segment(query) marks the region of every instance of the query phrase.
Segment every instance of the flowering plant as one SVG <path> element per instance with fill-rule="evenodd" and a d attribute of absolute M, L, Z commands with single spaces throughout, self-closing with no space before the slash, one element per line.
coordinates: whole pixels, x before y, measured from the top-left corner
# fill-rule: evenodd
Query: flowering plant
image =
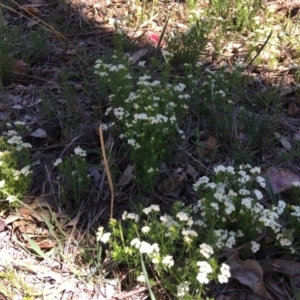
<path fill-rule="evenodd" d="M 223 261 L 218 261 L 218 255 L 226 248 L 233 248 L 243 245 L 245 257 L 260 250 L 262 237 L 266 235 L 274 239 L 276 245 L 280 247 L 286 247 L 292 251 L 293 238 L 287 228 L 283 228 L 281 221 L 281 216 L 286 211 L 286 203 L 282 200 L 270 207 L 262 205 L 263 194 L 260 190 L 266 186 L 265 180 L 260 174 L 260 168 L 247 165 L 242 165 L 238 168 L 219 166 L 214 169 L 215 175 L 210 179 L 204 175 L 192 186 L 200 198 L 194 205 L 186 206 L 179 202 L 175 203 L 169 214 L 162 213 L 158 205 L 141 208 L 135 213 L 124 211 L 121 221 L 111 220 L 109 232 L 105 232 L 103 227 L 100 227 L 97 236 L 98 241 L 110 244 L 111 254 L 112 259 L 116 261 L 126 263 L 138 281 L 145 282 L 145 278 L 140 266 L 141 254 L 148 268 L 150 282 L 154 283 L 156 278 L 177 299 L 203 299 L 206 286 L 211 281 L 226 283 L 230 277 L 230 269 L 229 264 Z M 298 206 L 291 206 L 291 217 L 298 218 L 300 210 Z"/>
<path fill-rule="evenodd" d="M 19 133 L 24 123 L 22 122 L 15 122 L 16 130 L 12 129 L 3 132 L 2 136 L 0 138 L 0 190 L 1 208 L 13 208 L 19 206 L 19 201 L 24 195 L 24 191 L 27 191 L 31 181 L 31 175 L 32 173 L 30 163 L 30 154 L 29 149 L 31 148 L 31 144 L 23 142 L 22 138 Z M 13 124 L 7 124 L 10 128 Z"/>
<path fill-rule="evenodd" d="M 90 186 L 91 181 L 88 172 L 86 160 L 86 151 L 78 146 L 74 150 L 75 155 L 72 155 L 63 160 L 64 159 L 59 158 L 54 162 L 54 166 L 60 170 L 61 174 L 58 178 L 60 183 L 62 195 L 62 199 L 66 202 L 67 201 L 74 201 L 75 205 L 79 204 L 82 197 L 87 190 Z"/>
<path fill-rule="evenodd" d="M 154 185 L 154 181 L 162 161 L 170 155 L 170 143 L 173 143 L 177 136 L 184 138 L 184 134 L 179 128 L 180 120 L 186 113 L 188 107 L 185 103 L 190 97 L 185 91 L 185 84 L 176 81 L 171 84 L 167 82 L 169 66 L 166 66 L 165 72 L 162 76 L 162 80 L 154 79 L 149 75 L 150 72 L 145 70 L 145 62 L 138 62 L 141 69 L 141 73 L 136 76 L 131 66 L 132 60 L 113 56 L 113 62 L 107 63 L 103 60 L 98 60 L 95 65 L 96 73 L 99 77 L 100 82 L 105 85 L 109 89 L 111 93 L 109 97 L 110 105 L 107 109 L 105 114 L 113 116 L 114 122 L 104 125 L 104 129 L 110 128 L 118 132 L 120 139 L 123 139 L 125 145 L 129 147 L 130 157 L 136 166 L 135 180 L 142 188 L 151 190 Z"/>

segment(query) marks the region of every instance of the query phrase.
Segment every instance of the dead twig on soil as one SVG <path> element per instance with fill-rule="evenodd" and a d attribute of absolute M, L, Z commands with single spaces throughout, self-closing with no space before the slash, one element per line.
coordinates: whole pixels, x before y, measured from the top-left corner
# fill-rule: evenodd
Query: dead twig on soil
<path fill-rule="evenodd" d="M 103 162 L 106 174 L 108 180 L 108 184 L 111 191 L 111 201 L 110 216 L 111 220 L 113 217 L 114 199 L 114 188 L 113 183 L 110 172 L 107 159 L 106 156 L 104 141 L 103 136 L 103 129 L 101 124 L 99 127 L 99 132 L 101 149 L 103 158 Z"/>

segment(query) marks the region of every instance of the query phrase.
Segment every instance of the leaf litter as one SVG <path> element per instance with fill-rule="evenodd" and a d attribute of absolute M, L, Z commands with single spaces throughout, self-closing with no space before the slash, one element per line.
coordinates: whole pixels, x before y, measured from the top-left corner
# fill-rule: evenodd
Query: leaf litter
<path fill-rule="evenodd" d="M 45 197 L 43 206 L 36 200 L 31 208 L 22 207 L 18 215 L 10 215 L 0 219 L 0 269 L 5 272 L 11 266 L 23 275 L 28 285 L 34 287 L 33 295 L 38 299 L 57 299 L 110 299 L 119 294 L 122 300 L 137 296 L 141 299 L 145 296 L 145 289 L 138 289 L 127 292 L 121 291 L 119 284 L 113 281 L 103 284 L 90 284 L 85 280 L 90 270 L 76 263 L 77 251 L 76 243 L 84 233 L 74 227 L 81 222 L 79 217 L 95 219 L 105 213 L 106 205 L 100 205 L 97 190 L 90 194 L 94 202 L 89 204 L 89 212 L 81 211 L 74 215 L 70 210 L 62 212 L 58 199 L 55 175 L 47 166 L 51 163 L 53 157 L 58 157 L 74 135 L 78 133 L 76 128 L 72 133 L 72 125 L 68 130 L 71 134 L 67 137 L 63 136 L 62 118 L 78 117 L 76 122 L 80 123 L 80 130 L 83 134 L 77 142 L 92 148 L 99 137 L 92 134 L 94 125 L 98 120 L 92 118 L 91 95 L 85 94 L 84 83 L 73 79 L 66 79 L 76 90 L 75 98 L 77 105 L 74 112 L 68 111 L 66 105 L 68 100 L 62 95 L 64 87 L 60 73 L 65 67 L 76 70 L 79 65 L 74 58 L 79 53 L 97 53 L 98 56 L 104 53 L 104 47 L 111 48 L 113 44 L 112 37 L 114 30 L 115 12 L 122 13 L 122 4 L 118 4 L 116 9 L 111 10 L 109 3 L 84 3 L 81 12 L 75 0 L 65 5 L 48 5 L 42 0 L 33 0 L 21 7 L 28 18 L 21 18 L 13 14 L 7 15 L 6 22 L 13 25 L 20 21 L 20 26 L 31 26 L 36 20 L 30 18 L 29 14 L 40 15 L 41 20 L 49 21 L 46 16 L 48 12 L 54 16 L 52 22 L 64 21 L 75 28 L 74 32 L 65 34 L 71 43 L 78 46 L 69 48 L 54 33 L 49 35 L 49 47 L 46 58 L 42 55 L 35 58 L 34 63 L 20 59 L 13 63 L 14 80 L 4 89 L 5 105 L 0 115 L 1 120 L 10 121 L 20 120 L 27 121 L 31 133 L 27 133 L 37 146 L 33 158 L 41 162 L 35 173 L 35 186 L 32 192 L 34 196 L 50 195 L 51 201 Z M 289 276 L 299 276 L 299 263 L 286 259 L 276 259 L 265 261 L 241 260 L 236 253 L 233 257 L 228 257 L 234 278 L 257 294 L 267 299 L 273 299 L 264 283 L 264 276 L 268 273 L 280 273 Z M 192 160 L 179 168 L 176 160 L 162 170 L 156 193 L 147 198 L 150 203 L 154 199 L 171 203 L 188 191 L 191 181 L 188 176 L 194 179 L 207 168 L 202 162 Z M 125 33 L 133 40 L 139 37 L 138 46 L 147 47 L 131 52 L 135 63 L 151 54 L 153 50 L 147 43 L 158 44 L 163 23 L 158 16 L 144 25 L 143 34 L 135 34 L 135 28 L 126 28 Z M 276 195 L 290 190 L 294 181 L 299 181 L 299 168 L 288 164 L 279 168 L 264 166 L 265 171 L 264 176 L 268 177 Z M 55 239 L 47 241 L 49 234 L 44 218 L 52 221 L 54 217 L 66 224 L 74 226 L 73 231 L 68 231 L 69 241 L 64 254 L 71 259 L 65 263 L 54 257 L 51 251 L 56 249 L 58 243 Z M 260 90 L 266 90 L 271 86 L 278 86 L 278 80 L 282 80 L 285 98 L 291 93 L 295 96 L 291 76 L 281 77 L 275 71 L 264 68 L 253 70 L 256 78 L 254 85 L 260 85 Z M 222 152 L 222 141 L 211 135 L 196 148 L 187 144 L 185 152 L 192 153 L 196 150 L 210 162 L 209 154 L 213 151 Z M 132 185 L 133 167 L 124 161 L 119 169 L 126 169 L 116 185 L 120 187 Z M 102 182 L 101 201 L 108 201 L 109 197 L 104 172 L 91 169 L 97 185 Z M 243 56 L 243 43 L 232 43 L 223 48 L 224 55 L 231 59 L 233 54 Z M 293 150 L 293 144 L 289 138 L 282 136 L 277 149 Z M 288 105 L 287 113 L 292 117 L 297 118 L 299 109 L 298 100 Z M 34 245 L 44 253 L 46 260 L 36 259 L 28 250 Z M 184 20 L 186 16 L 183 10 L 175 12 L 181 19 L 169 25 L 185 27 Z M 295 140 L 298 140 L 299 128 L 292 124 L 285 125 Z M 47 105 L 53 112 L 50 123 L 45 118 L 45 109 Z M 132 196 L 127 194 L 128 188 L 121 193 L 120 198 L 127 200 Z M 165 7 L 161 7 L 162 14 L 177 4 L 170 3 Z M 92 21 L 88 24 L 89 30 L 80 30 L 86 19 Z M 106 147 L 111 152 L 114 141 Z M 38 91 L 44 91 L 42 102 Z M 103 110 L 103 104 L 98 104 L 97 110 Z M 25 235 L 37 244 L 29 243 Z M 147 30 L 147 26 L 153 26 L 153 31 Z M 21 294 L 13 299 L 23 299 Z M 45 7 L 50 10 L 43 15 Z M 161 47 L 167 46 L 163 39 Z M 278 9 L 286 9 L 283 4 Z M 99 283 L 104 279 L 99 276 Z M 97 18 L 97 23 L 92 22 Z"/>

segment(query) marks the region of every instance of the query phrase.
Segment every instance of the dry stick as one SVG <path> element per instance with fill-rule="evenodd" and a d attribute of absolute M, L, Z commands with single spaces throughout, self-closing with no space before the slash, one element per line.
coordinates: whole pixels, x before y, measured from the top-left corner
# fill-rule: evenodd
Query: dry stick
<path fill-rule="evenodd" d="M 99 131 L 100 141 L 102 153 L 103 158 L 103 162 L 106 174 L 108 180 L 108 184 L 110 188 L 111 194 L 111 201 L 110 216 L 111 220 L 113 217 L 114 199 L 114 192 L 113 181 L 112 181 L 110 172 L 106 155 L 104 143 L 103 134 L 103 129 L 101 124 L 99 127 Z"/>
<path fill-rule="evenodd" d="M 254 57 L 245 68 L 244 70 L 248 69 L 249 67 L 260 54 L 268 42 L 271 37 L 272 33 L 272 29 L 269 35 L 264 43 L 257 53 Z"/>

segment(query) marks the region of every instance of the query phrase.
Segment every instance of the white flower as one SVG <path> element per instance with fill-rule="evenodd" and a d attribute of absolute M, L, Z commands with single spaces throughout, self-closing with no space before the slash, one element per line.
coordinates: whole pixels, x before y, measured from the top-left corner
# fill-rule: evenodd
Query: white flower
<path fill-rule="evenodd" d="M 291 208 L 295 211 L 290 214 L 293 216 L 300 217 L 300 206 L 292 206 Z"/>
<path fill-rule="evenodd" d="M 265 188 L 266 186 L 265 179 L 263 177 L 259 176 L 258 177 L 257 175 L 256 180 L 262 188 Z"/>
<path fill-rule="evenodd" d="M 138 238 L 134 238 L 131 242 L 130 245 L 133 246 L 138 249 L 140 248 L 141 244 L 140 240 Z"/>
<path fill-rule="evenodd" d="M 178 83 L 174 88 L 175 92 L 176 91 L 182 92 L 185 88 L 186 86 L 182 83 Z"/>
<path fill-rule="evenodd" d="M 292 241 L 287 238 L 286 239 L 282 233 L 280 233 L 276 235 L 276 239 L 279 240 L 279 241 L 282 247 L 283 246 L 290 246 L 292 245 Z"/>
<path fill-rule="evenodd" d="M 178 212 L 176 215 L 177 218 L 181 221 L 188 221 L 189 219 L 189 215 L 187 213 L 183 212 Z"/>
<path fill-rule="evenodd" d="M 198 235 L 199 234 L 195 231 L 190 229 L 183 229 L 181 232 L 183 236 L 188 236 L 197 237 Z"/>
<path fill-rule="evenodd" d="M 108 242 L 111 235 L 112 234 L 108 232 L 104 233 L 104 227 L 99 227 L 98 230 L 97 235 L 96 233 L 97 237 L 97 241 L 100 241 L 105 244 Z"/>
<path fill-rule="evenodd" d="M 85 150 L 81 149 L 79 146 L 74 149 L 75 154 L 81 156 L 81 157 L 85 157 L 87 155 Z"/>
<path fill-rule="evenodd" d="M 155 211 L 159 212 L 160 210 L 159 206 L 157 205 L 152 205 L 148 207 L 143 209 L 143 211 L 147 216 L 150 212 Z"/>
<path fill-rule="evenodd" d="M 23 167 L 20 172 L 25 176 L 27 176 L 33 172 L 30 170 L 30 166 L 29 165 L 24 167 Z"/>
<path fill-rule="evenodd" d="M 251 244 L 251 249 L 253 253 L 257 252 L 259 250 L 260 246 L 260 244 L 254 241 L 252 241 Z"/>
<path fill-rule="evenodd" d="M 149 232 L 151 228 L 148 226 L 143 226 L 141 229 L 142 232 L 144 233 L 148 233 Z"/>
<path fill-rule="evenodd" d="M 14 123 L 17 127 L 19 125 L 20 126 L 24 126 L 25 124 L 25 122 L 19 121 L 15 121 Z"/>
<path fill-rule="evenodd" d="M 139 221 L 139 217 L 138 215 L 133 213 L 129 213 L 126 211 L 124 211 L 122 215 L 122 220 L 131 219 L 135 221 L 137 223 Z"/>
<path fill-rule="evenodd" d="M 0 188 L 3 188 L 5 184 L 5 180 L 1 180 L 0 183 Z"/>
<path fill-rule="evenodd" d="M 138 64 L 138 66 L 144 67 L 146 62 L 144 61 L 140 61 Z"/>
<path fill-rule="evenodd" d="M 226 264 L 224 263 L 222 264 L 220 269 L 221 273 L 222 274 L 218 275 L 218 279 L 219 283 L 227 283 L 228 281 L 228 279 L 231 275 L 230 271 L 230 267 Z"/>
<path fill-rule="evenodd" d="M 213 248 L 209 245 L 205 243 L 202 243 L 200 246 L 200 253 L 207 259 L 209 259 L 211 256 L 212 254 L 213 256 L 214 252 Z"/>
<path fill-rule="evenodd" d="M 222 165 L 220 165 L 214 168 L 214 172 L 217 174 L 220 172 L 225 172 L 226 170 L 226 168 Z"/>
<path fill-rule="evenodd" d="M 261 170 L 261 168 L 259 167 L 254 167 L 250 169 L 250 173 L 255 174 L 260 174 Z"/>
<path fill-rule="evenodd" d="M 56 159 L 56 161 L 52 164 L 55 166 L 56 166 L 61 163 L 62 163 L 62 159 L 60 158 Z"/>
<path fill-rule="evenodd" d="M 170 268 L 174 265 L 174 261 L 172 256 L 168 255 L 166 256 L 162 259 L 162 264 L 166 265 L 169 269 Z"/>
<path fill-rule="evenodd" d="M 160 252 L 160 250 L 157 243 L 155 243 L 152 245 L 147 242 L 143 241 L 142 241 L 139 248 L 140 253 L 142 254 L 144 253 L 150 255 L 148 254 L 155 253 L 155 252 L 158 253 Z"/>
<path fill-rule="evenodd" d="M 279 200 L 278 203 L 277 207 L 275 209 L 278 215 L 281 215 L 283 213 L 286 206 L 286 204 L 283 200 Z"/>
<path fill-rule="evenodd" d="M 245 197 L 247 198 L 243 198 L 241 202 L 241 204 L 245 206 L 246 208 L 251 209 L 252 205 L 253 198 L 249 197 Z"/>
<path fill-rule="evenodd" d="M 250 191 L 246 189 L 242 188 L 244 189 L 240 189 L 239 192 L 239 194 L 245 196 L 250 195 Z"/>
<path fill-rule="evenodd" d="M 209 204 L 211 205 L 210 206 L 216 210 L 217 212 L 219 210 L 219 206 L 218 203 L 213 202 Z"/>
<path fill-rule="evenodd" d="M 189 293 L 189 288 L 190 282 L 186 281 L 182 283 L 180 283 L 177 287 L 177 293 L 178 297 L 183 297 L 185 296 L 188 291 Z"/>
<path fill-rule="evenodd" d="M 263 197 L 262 193 L 258 190 L 255 190 L 253 191 L 255 195 L 258 200 L 261 200 Z"/>
<path fill-rule="evenodd" d="M 200 273 L 200 271 L 197 275 L 197 277 L 196 277 L 199 282 L 199 283 L 203 284 L 207 284 L 209 283 L 209 279 L 207 277 L 207 273 Z"/>
<path fill-rule="evenodd" d="M 11 203 L 17 201 L 17 197 L 12 195 L 10 195 L 6 198 L 6 202 L 7 201 Z"/>
<path fill-rule="evenodd" d="M 143 283 L 145 283 L 146 282 L 145 277 L 142 273 L 141 275 L 137 276 L 137 281 Z"/>
<path fill-rule="evenodd" d="M 208 183 L 204 186 L 207 188 L 215 189 L 217 185 L 213 182 L 209 183 Z"/>
<path fill-rule="evenodd" d="M 199 272 L 203 273 L 207 273 L 208 274 L 213 272 L 211 265 L 206 261 L 199 261 L 198 260 L 197 265 L 199 268 Z"/>

